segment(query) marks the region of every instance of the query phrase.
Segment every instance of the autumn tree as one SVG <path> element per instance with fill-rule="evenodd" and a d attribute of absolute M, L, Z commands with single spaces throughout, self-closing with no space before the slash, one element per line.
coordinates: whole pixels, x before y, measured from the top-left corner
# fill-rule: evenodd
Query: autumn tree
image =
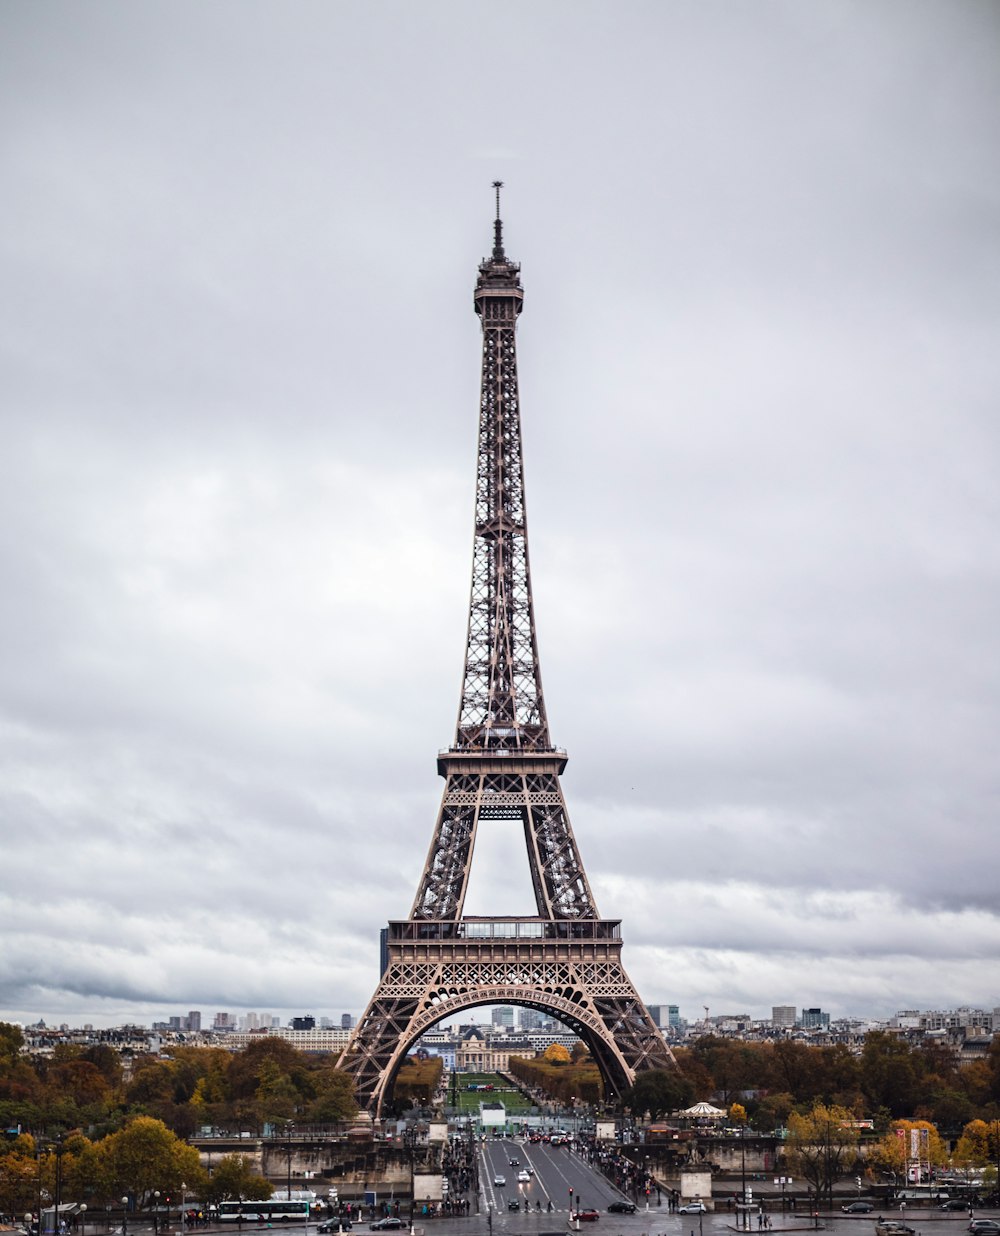
<path fill-rule="evenodd" d="M 215 1203 L 227 1200 L 265 1200 L 272 1195 L 273 1189 L 269 1182 L 255 1171 L 251 1160 L 242 1154 L 232 1154 L 223 1156 L 214 1169 L 211 1179 L 203 1191 L 205 1198 Z"/>
<path fill-rule="evenodd" d="M 955 1163 L 965 1168 L 972 1167 L 980 1168 L 997 1163 L 1000 1159 L 1000 1120 L 986 1121 L 979 1118 L 966 1124 L 956 1145 L 952 1156 Z"/>
<path fill-rule="evenodd" d="M 206 1176 L 201 1166 L 198 1151 L 182 1142 L 159 1120 L 143 1116 L 135 1118 L 122 1130 L 105 1138 L 98 1146 L 103 1161 L 100 1166 L 102 1183 L 106 1195 L 128 1192 L 136 1196 L 142 1206 L 155 1189 L 162 1193 L 179 1192 L 182 1183 L 195 1190 L 204 1187 Z"/>
<path fill-rule="evenodd" d="M 854 1117 L 851 1111 L 841 1107 L 818 1104 L 805 1116 L 792 1111 L 788 1121 L 788 1137 L 785 1144 L 786 1157 L 791 1165 L 807 1182 L 818 1200 L 825 1195 L 832 1206 L 833 1187 L 840 1178 L 854 1170 L 858 1157 L 859 1132 L 854 1126 Z"/>
<path fill-rule="evenodd" d="M 948 1162 L 948 1150 L 934 1125 L 927 1121 L 895 1120 L 890 1130 L 869 1149 L 868 1159 L 871 1165 L 884 1172 L 890 1172 L 900 1179 L 905 1179 L 906 1167 L 911 1154 L 911 1131 L 917 1130 L 921 1145 L 920 1158 L 934 1166 L 941 1166 Z"/>

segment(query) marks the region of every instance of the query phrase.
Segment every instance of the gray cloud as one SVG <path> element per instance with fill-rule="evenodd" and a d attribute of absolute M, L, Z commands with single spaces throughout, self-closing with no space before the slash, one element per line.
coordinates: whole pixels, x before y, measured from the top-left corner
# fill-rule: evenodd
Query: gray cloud
<path fill-rule="evenodd" d="M 877 1013 L 917 1004 L 1000 1003 L 996 894 L 998 511 L 995 486 L 998 310 L 996 13 L 976 3 L 776 4 L 750 14 L 722 5 L 507 6 L 501 49 L 489 14 L 461 5 L 229 4 L 20 8 L 5 14 L 0 140 L 9 187 L 0 206 L 0 352 L 5 390 L 0 468 L 0 808 L 6 861 L 0 871 L 0 1016 L 114 1021 L 200 1007 L 359 1012 L 375 983 L 378 926 L 408 912 L 438 805 L 433 755 L 453 735 L 468 586 L 478 369 L 471 280 L 489 241 L 490 180 L 504 177 L 507 250 L 523 264 L 527 300 L 519 341 L 536 603 L 550 723 L 572 755 L 564 788 L 601 911 L 623 919 L 631 972 L 647 999 L 764 1011 L 777 1001 Z M 516 838 L 483 838 L 475 897 L 494 910 L 529 908 Z"/>

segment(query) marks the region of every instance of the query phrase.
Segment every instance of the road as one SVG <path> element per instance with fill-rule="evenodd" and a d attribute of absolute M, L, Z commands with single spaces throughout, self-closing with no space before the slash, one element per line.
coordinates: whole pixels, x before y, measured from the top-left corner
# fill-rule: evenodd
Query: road
<path fill-rule="evenodd" d="M 624 1195 L 567 1146 L 552 1146 L 545 1143 L 532 1144 L 524 1140 L 490 1139 L 480 1145 L 480 1179 L 483 1199 L 495 1216 L 516 1221 L 519 1215 L 508 1210 L 511 1200 L 519 1201 L 521 1213 L 527 1210 L 556 1221 L 547 1225 L 553 1229 L 566 1230 L 572 1191 L 573 1209 L 592 1207 L 605 1213 L 610 1202 L 626 1199 Z M 521 1169 L 533 1171 L 530 1182 L 518 1182 L 517 1175 Z M 506 1184 L 498 1185 L 493 1182 L 501 1176 L 506 1178 Z"/>

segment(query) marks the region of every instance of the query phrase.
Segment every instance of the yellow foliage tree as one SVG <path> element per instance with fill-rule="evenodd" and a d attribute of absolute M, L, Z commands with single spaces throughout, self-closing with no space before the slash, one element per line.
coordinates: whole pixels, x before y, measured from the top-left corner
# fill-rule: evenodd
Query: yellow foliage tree
<path fill-rule="evenodd" d="M 817 1104 L 808 1115 L 790 1114 L 788 1122 L 789 1133 L 785 1146 L 788 1161 L 808 1183 L 818 1199 L 825 1195 L 832 1207 L 833 1186 L 840 1177 L 854 1170 L 858 1157 L 859 1134 L 854 1125 L 853 1113 L 841 1106 Z"/>
<path fill-rule="evenodd" d="M 934 1166 L 941 1166 L 947 1163 L 948 1157 L 947 1147 L 942 1141 L 935 1126 L 927 1121 L 896 1120 L 892 1127 L 869 1151 L 869 1162 L 884 1171 L 891 1171 L 901 1177 L 905 1175 L 911 1144 L 911 1130 L 927 1130 L 926 1140 L 922 1136 L 921 1158 Z"/>
<path fill-rule="evenodd" d="M 542 1059 L 551 1064 L 569 1064 L 571 1059 L 570 1051 L 560 1043 L 553 1043 L 544 1051 Z"/>
<path fill-rule="evenodd" d="M 746 1109 L 742 1104 L 735 1102 L 730 1105 L 728 1114 L 730 1122 L 736 1126 L 745 1126 L 748 1122 L 748 1117 Z"/>
<path fill-rule="evenodd" d="M 982 1167 L 995 1163 L 1000 1156 L 1000 1121 L 995 1120 L 988 1123 L 980 1118 L 966 1124 L 954 1150 L 953 1157 L 954 1162 L 963 1167 Z"/>

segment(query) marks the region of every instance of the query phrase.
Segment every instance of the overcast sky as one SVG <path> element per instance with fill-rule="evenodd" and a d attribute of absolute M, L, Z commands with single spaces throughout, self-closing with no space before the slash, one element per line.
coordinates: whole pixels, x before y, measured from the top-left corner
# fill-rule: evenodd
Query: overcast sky
<path fill-rule="evenodd" d="M 0 453 L 0 1018 L 106 1024 L 186 1012 L 361 1013 L 378 979 L 378 928 L 409 913 L 440 799 L 434 754 L 455 736 L 470 576 L 480 334 L 471 299 L 477 264 L 491 247 L 492 179 L 503 178 L 506 252 L 521 263 L 526 302 L 518 337 L 536 617 L 552 737 L 571 754 L 563 789 L 601 914 L 622 919 L 627 969 L 647 1002 L 767 1015 L 776 1003 L 882 1016 L 907 1007 L 1000 1006 L 998 774 L 1000 585 L 1000 9 L 993 1 L 465 3 L 8 0 L 0 12 L 0 346 L 2 442 Z M 502 824 L 478 849 L 470 913 L 532 912 L 523 840 Z"/>

